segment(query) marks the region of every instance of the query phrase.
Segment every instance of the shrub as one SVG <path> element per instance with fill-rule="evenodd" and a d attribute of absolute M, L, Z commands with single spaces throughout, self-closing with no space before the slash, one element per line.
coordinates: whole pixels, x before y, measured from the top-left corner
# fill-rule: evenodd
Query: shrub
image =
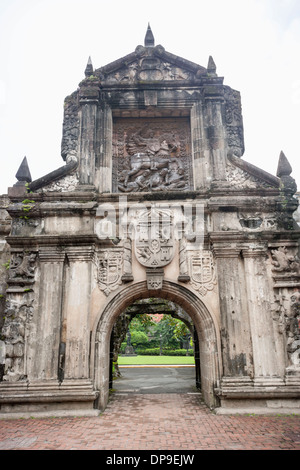
<path fill-rule="evenodd" d="M 138 348 L 136 352 L 137 352 L 138 355 L 142 355 L 153 356 L 160 355 L 160 348 L 142 349 Z M 162 351 L 162 355 L 169 356 L 186 356 L 186 349 L 181 349 L 171 350 L 163 349 Z M 191 348 L 188 352 L 188 356 L 193 356 L 193 351 Z"/>

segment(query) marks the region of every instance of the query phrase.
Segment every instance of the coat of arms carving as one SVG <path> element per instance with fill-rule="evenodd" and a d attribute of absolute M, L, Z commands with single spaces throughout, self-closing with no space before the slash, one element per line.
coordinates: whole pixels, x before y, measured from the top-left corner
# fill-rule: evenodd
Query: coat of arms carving
<path fill-rule="evenodd" d="M 148 268 L 160 268 L 165 266 L 172 261 L 174 254 L 174 233 L 172 220 L 173 220 L 172 212 L 167 209 L 152 208 L 139 211 L 137 214 L 137 220 L 135 226 L 135 254 L 140 264 Z"/>
<path fill-rule="evenodd" d="M 202 296 L 206 295 L 207 291 L 212 291 L 216 283 L 216 276 L 212 253 L 208 250 L 199 250 L 201 251 L 192 254 L 189 258 L 189 263 L 191 282 L 193 286 Z"/>
<path fill-rule="evenodd" d="M 123 270 L 123 251 L 115 250 L 116 249 L 111 250 L 107 249 L 99 252 L 95 259 L 95 263 L 97 268 L 97 282 L 100 289 L 108 296 L 110 292 L 116 289 L 122 282 L 121 278 Z"/>

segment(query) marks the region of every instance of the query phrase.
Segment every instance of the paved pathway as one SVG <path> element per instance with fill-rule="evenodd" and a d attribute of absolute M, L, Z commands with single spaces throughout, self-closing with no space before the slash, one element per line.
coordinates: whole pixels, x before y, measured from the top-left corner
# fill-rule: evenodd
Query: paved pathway
<path fill-rule="evenodd" d="M 216 415 L 212 413 L 200 402 L 200 395 L 196 393 L 144 394 L 114 392 L 106 409 L 100 416 L 94 417 L 45 418 L 0 420 L 0 449 L 29 450 L 138 450 L 175 450 L 179 452 L 198 450 L 261 450 L 265 449 L 282 450 L 300 450 L 300 416 L 276 416 Z"/>
<path fill-rule="evenodd" d="M 195 368 L 193 365 L 189 366 L 167 366 L 165 365 L 160 367 L 144 366 L 140 366 L 136 367 L 132 366 L 122 366 L 120 367 L 122 375 L 123 376 L 113 381 L 113 389 L 124 392 L 128 391 L 132 392 L 149 394 L 162 393 L 186 393 L 196 391 Z"/>

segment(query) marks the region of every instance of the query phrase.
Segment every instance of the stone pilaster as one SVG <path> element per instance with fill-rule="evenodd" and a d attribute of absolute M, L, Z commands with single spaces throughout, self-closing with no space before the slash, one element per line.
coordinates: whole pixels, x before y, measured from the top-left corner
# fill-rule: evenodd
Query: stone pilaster
<path fill-rule="evenodd" d="M 65 345 L 64 372 L 64 380 L 69 379 L 89 378 L 89 352 L 90 330 L 90 301 L 91 279 L 91 270 L 93 250 L 91 247 L 82 247 L 78 246 L 67 249 L 67 256 L 68 262 L 65 272 L 65 290 L 63 312 L 63 325 L 61 343 Z"/>
<path fill-rule="evenodd" d="M 249 381 L 252 375 L 251 344 L 249 336 L 249 323 L 247 303 L 245 295 L 245 281 L 239 248 L 233 244 L 233 246 L 218 244 L 218 246 L 214 246 L 214 254 L 216 259 L 220 301 L 222 353 L 223 361 L 223 373 L 225 377 L 243 378 L 243 384 L 245 381 L 245 377 L 249 376 Z"/>
<path fill-rule="evenodd" d="M 79 184 L 85 186 L 93 186 L 95 183 L 95 165 L 97 116 L 97 111 L 99 99 L 99 84 L 87 78 L 81 86 L 79 94 L 81 107 L 79 113 L 79 138 L 78 142 L 79 168 Z"/>
<path fill-rule="evenodd" d="M 96 183 L 100 193 L 108 193 L 112 192 L 112 133 L 113 129 L 112 112 L 111 108 L 105 104 L 104 108 L 98 111 L 97 145 L 96 160 Z"/>
<path fill-rule="evenodd" d="M 191 110 L 191 133 L 192 141 L 193 163 L 194 190 L 197 190 L 205 188 L 210 180 L 208 173 L 209 167 L 209 150 L 205 148 L 205 139 L 203 117 L 202 102 L 196 102 Z"/>
<path fill-rule="evenodd" d="M 59 252 L 54 248 L 42 247 L 39 252 L 40 269 L 38 305 L 36 311 L 36 328 L 34 342 L 36 344 L 31 344 L 33 355 L 33 367 L 31 371 L 32 380 L 57 380 L 58 374 L 59 349 L 61 321 L 61 310 L 63 285 L 63 266 L 65 255 L 63 252 Z"/>
<path fill-rule="evenodd" d="M 210 175 L 212 179 L 212 182 L 225 180 L 226 153 L 227 153 L 226 132 L 225 124 L 223 121 L 224 90 L 222 84 L 224 79 L 215 77 L 216 78 L 208 78 L 204 80 L 203 92 L 205 104 L 205 121 L 207 144 L 210 151 Z"/>
<path fill-rule="evenodd" d="M 246 288 L 248 304 L 253 351 L 254 375 L 254 385 L 276 385 L 280 384 L 279 356 L 275 339 L 274 334 L 271 305 L 271 291 L 267 269 L 267 249 L 263 246 L 252 248 L 246 248 L 242 250 L 244 262 L 246 281 Z"/>

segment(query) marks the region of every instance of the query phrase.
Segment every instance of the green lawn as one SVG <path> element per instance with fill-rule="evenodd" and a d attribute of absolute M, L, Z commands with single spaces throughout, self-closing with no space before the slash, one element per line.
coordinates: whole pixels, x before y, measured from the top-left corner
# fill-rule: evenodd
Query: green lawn
<path fill-rule="evenodd" d="M 118 365 L 165 365 L 172 364 L 179 365 L 194 364 L 194 356 L 148 356 L 138 355 L 129 357 L 119 356 L 118 361 Z"/>

